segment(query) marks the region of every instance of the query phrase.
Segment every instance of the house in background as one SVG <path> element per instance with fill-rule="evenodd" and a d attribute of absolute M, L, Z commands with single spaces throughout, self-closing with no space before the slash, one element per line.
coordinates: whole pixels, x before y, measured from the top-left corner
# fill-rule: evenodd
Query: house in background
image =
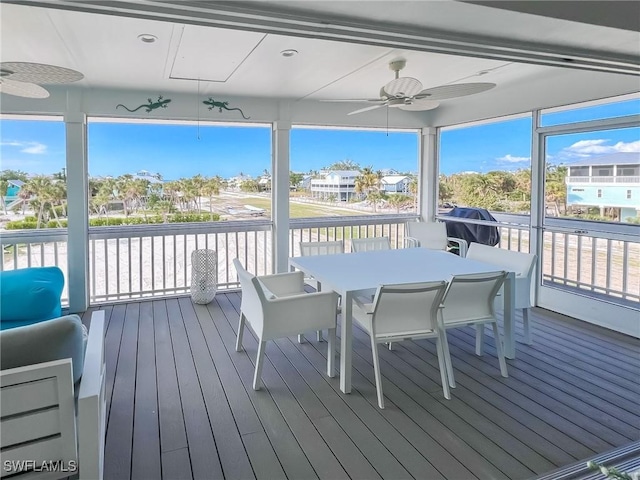
<path fill-rule="evenodd" d="M 336 170 L 332 171 L 324 172 L 324 178 L 312 179 L 310 184 L 311 196 L 315 198 L 326 199 L 334 198 L 339 201 L 349 201 L 354 198 L 357 194 L 355 190 L 355 183 L 356 179 L 361 173 L 357 170 Z"/>
<path fill-rule="evenodd" d="M 568 166 L 568 172 L 565 180 L 567 191 L 567 206 L 596 207 L 600 209 L 600 214 L 604 215 L 611 209 L 616 210 L 616 216 L 620 221 L 640 217 L 640 153 L 617 153 L 617 154 L 594 157 L 576 162 Z"/>
<path fill-rule="evenodd" d="M 18 197 L 20 191 L 24 184 L 23 180 L 7 180 L 8 185 L 6 195 L 6 200 L 12 200 Z"/>
<path fill-rule="evenodd" d="M 387 175 L 381 178 L 381 186 L 382 190 L 386 193 L 396 193 L 409 194 L 409 186 L 411 182 L 411 178 L 406 175 Z"/>

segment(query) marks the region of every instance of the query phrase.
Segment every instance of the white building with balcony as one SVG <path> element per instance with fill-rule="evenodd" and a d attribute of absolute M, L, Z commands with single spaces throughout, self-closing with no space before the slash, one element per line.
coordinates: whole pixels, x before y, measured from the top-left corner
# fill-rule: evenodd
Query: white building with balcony
<path fill-rule="evenodd" d="M 339 201 L 349 201 L 357 195 L 355 189 L 355 183 L 356 179 L 361 173 L 357 170 L 335 170 L 324 173 L 322 178 L 312 179 L 310 183 L 310 189 L 312 197 L 326 200 L 331 199 L 335 199 Z"/>
<path fill-rule="evenodd" d="M 617 217 L 622 221 L 640 216 L 640 153 L 619 153 L 610 155 L 599 156 L 579 161 L 569 165 L 566 179 L 567 193 L 567 206 L 599 207 L 602 215 L 609 209 L 615 209 Z"/>

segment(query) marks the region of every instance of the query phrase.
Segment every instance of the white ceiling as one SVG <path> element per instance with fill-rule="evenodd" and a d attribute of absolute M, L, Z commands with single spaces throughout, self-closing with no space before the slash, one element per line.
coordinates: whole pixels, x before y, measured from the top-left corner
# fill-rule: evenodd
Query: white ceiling
<path fill-rule="evenodd" d="M 72 2 L 61 0 L 54 6 L 109 13 L 99 14 L 36 6 L 51 3 L 32 1 L 16 1 L 22 4 L 1 3 L 0 60 L 46 63 L 76 69 L 86 77 L 72 87 L 143 91 L 149 94 L 196 93 L 203 95 L 302 100 L 376 98 L 381 87 L 394 77 L 387 64 L 398 57 L 407 58 L 407 65 L 400 75 L 417 77 L 426 88 L 452 83 L 481 81 L 499 84 L 493 91 L 477 95 L 492 99 L 502 91 L 513 92 L 518 85 L 527 85 L 527 91 L 534 91 L 531 85 L 567 70 L 555 66 L 526 64 L 507 59 L 476 58 L 408 49 L 412 38 L 398 34 L 398 43 L 393 41 L 394 32 L 422 32 L 425 37 L 472 40 L 489 52 L 491 45 L 516 46 L 536 61 L 530 52 L 555 53 L 557 58 L 571 54 L 576 58 L 605 62 L 611 59 L 632 69 L 640 63 L 640 36 L 636 30 L 584 23 L 454 1 L 300 1 L 208 2 L 207 8 L 197 2 L 163 2 L 134 2 L 114 1 Z M 322 38 L 322 25 L 338 26 L 354 35 L 363 30 L 371 38 L 371 42 L 348 43 Z M 153 34 L 159 38 L 154 44 L 143 43 L 137 37 L 141 34 Z M 279 54 L 284 49 L 296 49 L 299 54 L 288 59 Z M 235 30 L 209 26 L 227 23 L 227 12 Z M 626 80 L 619 93 L 629 93 L 628 74 Z M 295 26 L 281 34 L 283 21 Z M 114 6 L 122 6 L 122 13 L 130 16 L 117 16 Z M 585 6 L 617 2 L 585 2 Z"/>

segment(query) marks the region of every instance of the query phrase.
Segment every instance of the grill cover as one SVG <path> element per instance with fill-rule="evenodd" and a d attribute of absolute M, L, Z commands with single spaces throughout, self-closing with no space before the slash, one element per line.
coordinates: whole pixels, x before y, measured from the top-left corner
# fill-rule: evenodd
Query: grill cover
<path fill-rule="evenodd" d="M 497 245 L 500 240 L 499 228 L 485 225 L 470 224 L 453 221 L 445 221 L 448 236 L 464 239 L 469 244 L 473 242 L 493 246 Z M 445 215 L 450 217 L 464 218 L 497 222 L 497 220 L 486 209 L 469 207 L 455 207 Z"/>

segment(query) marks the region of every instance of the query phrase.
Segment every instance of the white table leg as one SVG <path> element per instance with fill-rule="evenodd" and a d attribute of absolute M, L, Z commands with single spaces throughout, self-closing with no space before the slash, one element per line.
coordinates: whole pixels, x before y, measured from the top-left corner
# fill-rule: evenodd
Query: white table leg
<path fill-rule="evenodd" d="M 515 340 L 514 336 L 515 332 L 515 272 L 509 272 L 506 278 L 504 286 L 504 353 L 507 358 L 514 359 L 515 357 Z"/>
<path fill-rule="evenodd" d="M 342 296 L 343 301 L 342 308 L 341 339 L 340 362 L 340 388 L 343 393 L 351 393 L 352 369 L 352 313 L 353 293 L 349 292 L 344 292 Z"/>

